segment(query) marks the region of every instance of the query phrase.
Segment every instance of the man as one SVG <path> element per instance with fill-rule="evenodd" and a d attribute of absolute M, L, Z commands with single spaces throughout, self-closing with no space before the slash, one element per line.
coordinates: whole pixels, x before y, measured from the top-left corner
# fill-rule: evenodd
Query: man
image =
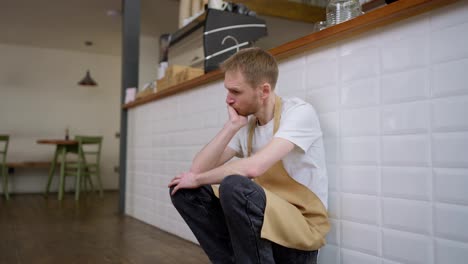
<path fill-rule="evenodd" d="M 325 235 L 330 230 L 326 212 L 327 192 L 327 183 L 322 136 L 317 116 L 312 106 L 297 98 L 291 99 L 283 99 L 277 96 L 274 90 L 278 75 L 278 68 L 275 60 L 269 53 L 257 48 L 249 48 L 238 52 L 223 63 L 221 67 L 225 74 L 224 84 L 227 91 L 226 101 L 229 119 L 218 134 L 195 156 L 190 170 L 175 177 L 169 184 L 172 202 L 192 230 L 202 247 L 213 263 L 316 263 L 317 250 L 325 244 Z M 241 159 L 230 161 L 235 155 Z"/>

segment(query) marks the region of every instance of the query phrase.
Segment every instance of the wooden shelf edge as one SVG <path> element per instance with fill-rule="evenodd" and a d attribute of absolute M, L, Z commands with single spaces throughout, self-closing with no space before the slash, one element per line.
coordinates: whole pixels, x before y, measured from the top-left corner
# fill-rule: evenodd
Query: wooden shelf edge
<path fill-rule="evenodd" d="M 407 18 L 456 2 L 461 0 L 401 0 L 374 10 L 348 21 L 325 29 L 284 44 L 278 47 L 268 50 L 279 60 L 322 46 L 324 46 L 332 42 L 336 42 L 376 28 L 385 25 Z"/>
<path fill-rule="evenodd" d="M 303 52 L 327 45 L 327 44 L 351 37 L 364 32 L 372 30 L 378 27 L 398 21 L 444 6 L 460 1 L 461 0 L 400 0 L 391 4 L 376 9 L 346 22 L 325 29 L 300 38 L 271 49 L 268 51 L 272 54 L 279 60 L 285 59 Z M 161 91 L 122 106 L 125 110 L 138 106 L 172 95 L 185 91 L 196 88 L 201 85 L 206 84 L 220 79 L 224 76 L 221 71 L 217 70 Z"/>
<path fill-rule="evenodd" d="M 201 85 L 209 83 L 220 79 L 223 77 L 223 73 L 219 70 L 214 71 L 210 72 L 198 77 L 177 85 L 171 87 L 144 97 L 135 100 L 131 102 L 124 105 L 123 106 L 124 109 L 128 109 L 154 101 L 166 97 L 170 96 L 174 94 L 199 87 Z"/>

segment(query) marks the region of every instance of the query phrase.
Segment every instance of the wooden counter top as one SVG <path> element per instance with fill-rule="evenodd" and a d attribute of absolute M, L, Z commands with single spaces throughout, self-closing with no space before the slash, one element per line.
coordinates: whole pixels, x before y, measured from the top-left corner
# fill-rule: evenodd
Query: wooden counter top
<path fill-rule="evenodd" d="M 278 60 L 284 59 L 294 55 L 326 45 L 376 28 L 388 24 L 413 16 L 456 2 L 461 0 L 400 0 L 393 3 L 373 10 L 353 19 L 311 34 L 269 50 Z M 175 94 L 188 90 L 196 88 L 204 84 L 219 80 L 223 78 L 223 73 L 219 70 L 215 70 L 204 75 L 153 94 L 124 105 L 123 108 L 128 109 Z"/>

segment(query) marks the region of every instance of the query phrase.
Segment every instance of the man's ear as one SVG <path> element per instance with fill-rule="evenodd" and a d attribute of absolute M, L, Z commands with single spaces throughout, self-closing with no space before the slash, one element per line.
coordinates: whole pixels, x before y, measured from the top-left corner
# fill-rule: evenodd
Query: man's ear
<path fill-rule="evenodd" d="M 271 85 L 267 82 L 266 82 L 261 85 L 261 95 L 260 95 L 262 99 L 264 99 L 268 98 L 271 92 Z"/>

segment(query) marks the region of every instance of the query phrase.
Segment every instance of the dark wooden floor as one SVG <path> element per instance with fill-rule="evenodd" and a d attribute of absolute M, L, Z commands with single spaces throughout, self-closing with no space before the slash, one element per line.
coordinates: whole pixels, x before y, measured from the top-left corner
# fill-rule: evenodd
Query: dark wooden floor
<path fill-rule="evenodd" d="M 11 200 L 7 202 L 0 196 L 0 264 L 26 263 L 34 263 L 135 263 L 180 264 L 178 263 L 202 264 L 210 262 L 200 247 L 192 243 L 181 239 L 130 217 L 117 215 L 118 201 L 118 192 L 106 192 L 103 199 L 96 195 L 84 195 L 78 204 L 74 202 L 72 194 L 66 194 L 63 202 L 58 202 L 55 195 L 45 198 L 40 195 L 31 195 L 27 194 L 11 196 Z"/>

